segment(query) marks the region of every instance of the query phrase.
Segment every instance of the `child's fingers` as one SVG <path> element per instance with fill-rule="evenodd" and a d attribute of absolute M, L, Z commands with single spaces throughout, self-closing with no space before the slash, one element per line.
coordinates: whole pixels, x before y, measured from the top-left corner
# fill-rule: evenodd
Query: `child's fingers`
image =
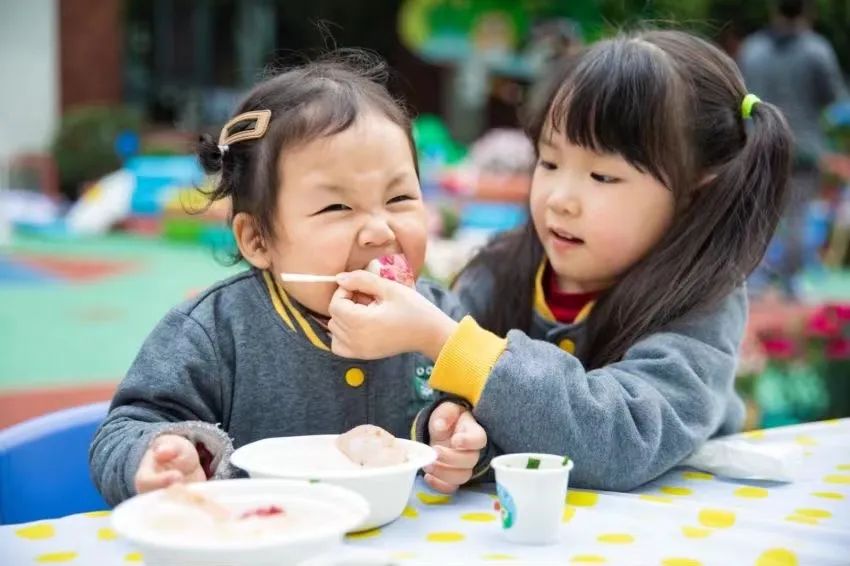
<path fill-rule="evenodd" d="M 375 298 L 382 298 L 384 294 L 386 281 L 379 276 L 364 270 L 361 270 L 338 275 L 337 280 L 339 286 L 353 292 L 357 292 L 368 295 Z"/>
<path fill-rule="evenodd" d="M 164 465 L 168 463 L 178 456 L 179 452 L 177 447 L 169 444 L 162 444 L 154 447 L 152 451 L 155 463 L 159 465 Z"/>
<path fill-rule="evenodd" d="M 452 485 L 445 482 L 438 478 L 437 478 L 430 474 L 426 474 L 424 477 L 425 481 L 433 490 L 444 493 L 448 494 L 452 494 L 458 489 L 458 485 Z"/>
<path fill-rule="evenodd" d="M 143 493 L 154 490 L 163 488 L 182 481 L 184 476 L 180 471 L 176 470 L 155 471 L 150 469 L 140 469 L 135 478 L 135 485 L 137 493 Z"/>
<path fill-rule="evenodd" d="M 169 463 L 168 467 L 174 469 L 178 470 L 184 474 L 189 474 L 196 471 L 200 468 L 200 461 L 197 449 L 193 446 L 188 446 L 181 448 L 176 457 Z"/>
<path fill-rule="evenodd" d="M 461 406 L 451 402 L 444 402 L 434 409 L 429 418 L 429 434 L 432 443 L 437 442 L 444 442 L 451 438 L 458 420 L 461 415 L 466 409 Z"/>
<path fill-rule="evenodd" d="M 440 462 L 436 462 L 427 467 L 427 474 L 432 476 L 448 484 L 459 486 L 469 481 L 472 475 L 472 468 L 458 468 L 446 465 Z"/>
<path fill-rule="evenodd" d="M 485 448 L 487 441 L 486 431 L 481 426 L 470 412 L 465 412 L 459 416 L 457 425 L 451 439 L 451 446 L 456 449 L 463 450 L 481 450 Z"/>
<path fill-rule="evenodd" d="M 480 451 L 476 450 L 468 451 L 458 450 L 441 446 L 432 447 L 437 451 L 438 457 L 438 462 L 453 467 L 471 469 L 476 465 L 480 456 Z"/>

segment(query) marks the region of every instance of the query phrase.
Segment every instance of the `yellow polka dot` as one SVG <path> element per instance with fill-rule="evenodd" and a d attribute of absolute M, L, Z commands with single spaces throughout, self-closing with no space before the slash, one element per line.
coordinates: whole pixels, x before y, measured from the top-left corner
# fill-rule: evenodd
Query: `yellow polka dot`
<path fill-rule="evenodd" d="M 644 494 L 639 496 L 640 499 L 652 502 L 659 503 L 670 503 L 674 501 L 674 497 L 669 496 L 648 494 Z"/>
<path fill-rule="evenodd" d="M 517 560 L 517 558 L 508 554 L 492 553 L 490 554 L 484 554 L 482 557 L 483 560 L 488 561 L 508 561 Z"/>
<path fill-rule="evenodd" d="M 105 528 L 98 529 L 97 536 L 98 540 L 105 541 L 109 541 L 117 539 L 118 537 L 117 533 L 110 528 Z"/>
<path fill-rule="evenodd" d="M 850 471 L 850 464 L 841 464 L 837 466 L 836 465 L 836 469 L 840 471 Z"/>
<path fill-rule="evenodd" d="M 428 534 L 426 538 L 427 542 L 442 543 L 449 543 L 460 542 L 466 538 L 464 534 L 457 532 L 447 531 L 449 532 L 433 532 Z"/>
<path fill-rule="evenodd" d="M 77 558 L 78 554 L 77 552 L 69 551 L 64 552 L 55 552 L 42 554 L 36 557 L 35 561 L 38 563 L 60 563 L 69 562 Z"/>
<path fill-rule="evenodd" d="M 409 560 L 413 559 L 417 557 L 416 553 L 412 552 L 401 551 L 399 552 L 395 552 L 390 554 L 390 558 L 393 560 Z"/>
<path fill-rule="evenodd" d="M 450 495 L 442 494 L 435 494 L 424 492 L 418 492 L 417 497 L 421 502 L 427 505 L 443 505 L 451 502 L 452 498 Z"/>
<path fill-rule="evenodd" d="M 842 494 L 837 492 L 815 492 L 811 494 L 816 497 L 827 499 L 843 500 L 846 497 Z"/>
<path fill-rule="evenodd" d="M 825 483 L 845 485 L 850 485 L 850 475 L 834 474 L 833 475 L 829 475 L 824 478 Z"/>
<path fill-rule="evenodd" d="M 711 509 L 707 508 L 700 511 L 698 517 L 699 523 L 706 527 L 717 528 L 728 528 L 734 525 L 736 518 L 735 514 L 729 511 L 718 509 Z"/>
<path fill-rule="evenodd" d="M 16 535 L 22 538 L 30 540 L 41 540 L 50 538 L 55 535 L 55 530 L 52 524 L 48 523 L 40 523 L 15 530 Z"/>
<path fill-rule="evenodd" d="M 810 450 L 806 450 L 805 452 L 804 450 L 804 456 L 809 457 L 814 455 L 814 452 Z"/>
<path fill-rule="evenodd" d="M 842 419 L 836 418 L 832 418 L 834 419 L 829 419 L 822 421 L 823 424 L 836 425 L 840 423 Z"/>
<path fill-rule="evenodd" d="M 761 440 L 765 438 L 765 430 L 754 430 L 743 433 L 744 437 L 751 440 Z"/>
<path fill-rule="evenodd" d="M 570 522 L 575 515 L 577 509 L 573 506 L 568 505 L 564 507 L 562 518 L 562 523 L 566 523 Z"/>
<path fill-rule="evenodd" d="M 570 558 L 570 562 L 574 564 L 600 564 L 608 562 L 605 557 L 598 555 L 576 555 Z"/>
<path fill-rule="evenodd" d="M 461 515 L 461 520 L 472 522 L 491 522 L 496 521 L 496 516 L 491 513 L 468 513 Z"/>
<path fill-rule="evenodd" d="M 701 480 L 705 481 L 714 479 L 714 475 L 709 473 L 694 471 L 685 471 L 682 475 L 684 479 L 693 480 Z"/>
<path fill-rule="evenodd" d="M 140 562 L 144 559 L 142 553 L 138 552 L 130 552 L 132 553 L 128 553 L 125 557 L 124 560 L 128 562 Z"/>
<path fill-rule="evenodd" d="M 572 490 L 567 492 L 566 503 L 578 507 L 591 507 L 597 504 L 599 495 L 595 492 L 587 491 L 574 491 Z"/>
<path fill-rule="evenodd" d="M 693 494 L 693 490 L 688 488 L 675 486 L 662 486 L 660 489 L 661 492 L 667 495 L 676 496 L 687 496 Z"/>
<path fill-rule="evenodd" d="M 567 338 L 565 338 L 559 342 L 559 347 L 563 350 L 570 354 L 574 354 L 576 350 L 576 346 L 575 342 Z"/>
<path fill-rule="evenodd" d="M 760 555 L 756 562 L 756 566 L 797 566 L 798 561 L 795 553 L 790 550 L 782 548 L 774 548 L 766 551 Z"/>
<path fill-rule="evenodd" d="M 351 387 L 355 388 L 359 387 L 364 383 L 365 379 L 365 374 L 363 370 L 357 367 L 348 369 L 345 373 L 345 380 L 347 384 Z"/>
<path fill-rule="evenodd" d="M 828 511 L 823 509 L 809 508 L 804 508 L 800 509 L 796 509 L 794 514 L 807 517 L 810 517 L 818 519 L 823 519 L 832 517 L 832 513 Z"/>
<path fill-rule="evenodd" d="M 699 539 L 707 537 L 713 532 L 709 529 L 699 527 L 689 526 L 683 526 L 682 531 L 683 535 L 687 538 L 695 539 Z"/>
<path fill-rule="evenodd" d="M 360 532 L 348 534 L 346 538 L 353 540 L 359 540 L 366 539 L 375 538 L 381 535 L 381 528 L 376 528 L 374 529 L 368 530 Z"/>
<path fill-rule="evenodd" d="M 402 512 L 402 516 L 406 518 L 412 518 L 410 519 L 416 518 L 420 515 L 417 509 L 411 506 L 406 506 Z"/>
<path fill-rule="evenodd" d="M 751 486 L 745 486 L 739 488 L 734 491 L 734 495 L 737 497 L 751 499 L 756 499 L 767 498 L 769 494 L 767 489 L 759 487 Z"/>
<path fill-rule="evenodd" d="M 597 537 L 597 540 L 602 543 L 613 544 L 629 544 L 633 543 L 635 539 L 632 535 L 625 533 L 607 533 Z"/>
<path fill-rule="evenodd" d="M 702 564 L 700 561 L 688 558 L 673 557 L 662 559 L 662 566 L 701 566 Z"/>
<path fill-rule="evenodd" d="M 813 438 L 809 436 L 805 435 L 799 435 L 794 439 L 797 443 L 803 446 L 807 446 L 808 447 L 817 445 L 817 441 Z"/>
<path fill-rule="evenodd" d="M 786 521 L 809 525 L 819 525 L 819 520 L 815 518 L 797 515 L 790 515 L 786 517 Z"/>
<path fill-rule="evenodd" d="M 96 511 L 85 513 L 81 516 L 88 518 L 98 518 L 107 517 L 111 515 L 111 511 L 107 510 L 100 511 Z"/>

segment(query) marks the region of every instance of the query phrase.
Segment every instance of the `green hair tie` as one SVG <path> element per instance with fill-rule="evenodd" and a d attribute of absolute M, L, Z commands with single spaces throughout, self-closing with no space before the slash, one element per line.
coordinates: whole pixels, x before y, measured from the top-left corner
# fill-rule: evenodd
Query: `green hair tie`
<path fill-rule="evenodd" d="M 750 119 L 753 107 L 757 104 L 761 102 L 760 98 L 754 94 L 748 93 L 743 99 L 741 106 L 741 111 L 743 119 Z"/>

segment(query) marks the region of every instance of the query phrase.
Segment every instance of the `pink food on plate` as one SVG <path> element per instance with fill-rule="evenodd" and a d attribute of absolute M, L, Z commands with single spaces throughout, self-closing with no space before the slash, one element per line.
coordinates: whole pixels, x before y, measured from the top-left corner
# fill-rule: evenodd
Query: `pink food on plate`
<path fill-rule="evenodd" d="M 367 265 L 366 270 L 386 279 L 400 283 L 409 287 L 415 287 L 415 277 L 411 268 L 404 254 L 389 254 L 373 260 Z"/>

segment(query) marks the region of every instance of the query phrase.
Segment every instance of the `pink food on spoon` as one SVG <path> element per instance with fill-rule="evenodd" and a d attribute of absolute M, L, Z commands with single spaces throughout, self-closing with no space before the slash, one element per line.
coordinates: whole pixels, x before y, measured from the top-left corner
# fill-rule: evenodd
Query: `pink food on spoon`
<path fill-rule="evenodd" d="M 386 279 L 397 282 L 409 287 L 415 287 L 415 278 L 412 270 L 404 254 L 390 254 L 371 260 L 367 266 L 366 270 Z"/>

